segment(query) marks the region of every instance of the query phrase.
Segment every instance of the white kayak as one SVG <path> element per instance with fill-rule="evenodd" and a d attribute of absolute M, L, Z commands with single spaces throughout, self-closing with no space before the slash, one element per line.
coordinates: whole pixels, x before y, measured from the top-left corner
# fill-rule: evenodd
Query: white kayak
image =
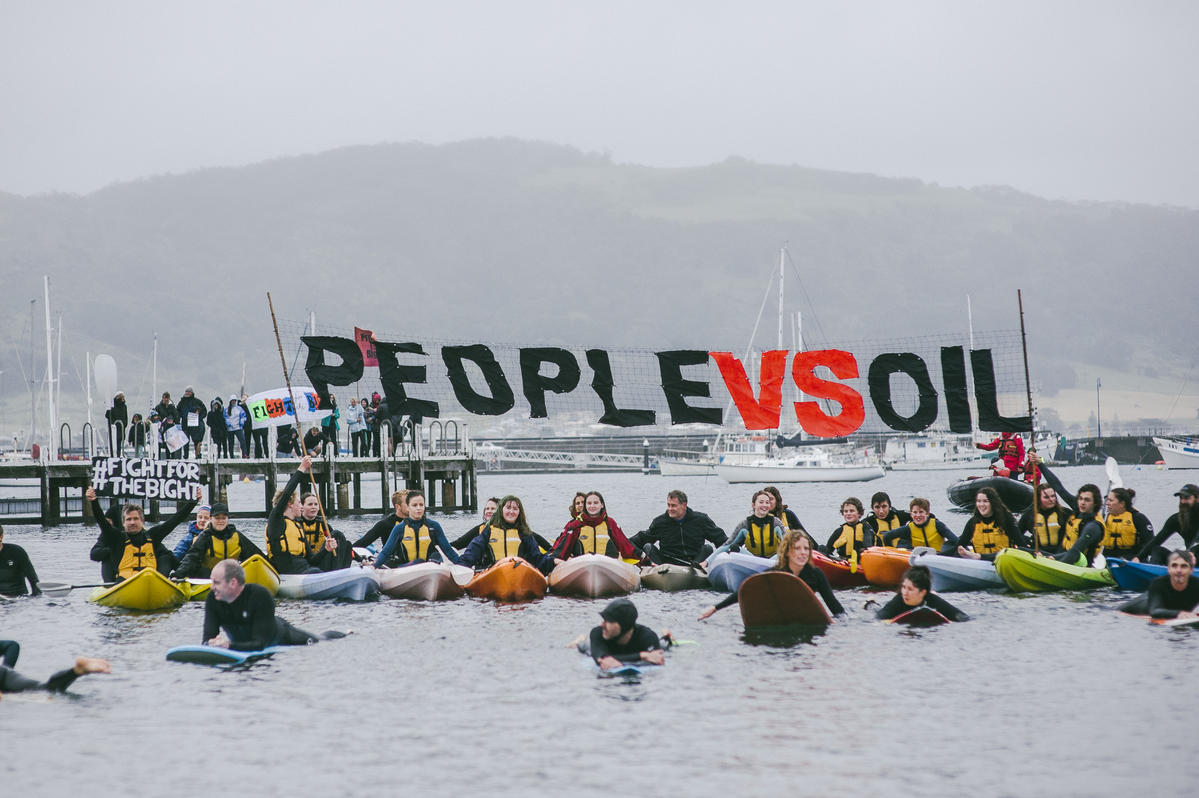
<path fill-rule="evenodd" d="M 549 590 L 558 594 L 593 598 L 598 597 L 624 595 L 637 590 L 640 586 L 640 572 L 637 566 L 615 558 L 593 554 L 586 554 L 573 557 L 555 567 L 548 578 Z"/>
<path fill-rule="evenodd" d="M 727 592 L 737 592 L 742 582 L 748 577 L 765 571 L 775 564 L 775 559 L 759 557 L 745 552 L 721 552 L 710 557 L 707 564 L 708 578 L 712 589 Z"/>
<path fill-rule="evenodd" d="M 301 598 L 314 600 L 339 598 L 360 601 L 377 594 L 379 590 L 378 578 L 374 570 L 357 567 L 353 567 L 333 571 L 313 574 L 281 574 L 277 596 L 281 598 L 297 599 Z"/>
<path fill-rule="evenodd" d="M 1006 584 L 997 572 L 993 562 L 925 553 L 920 553 L 913 557 L 912 564 L 928 568 L 931 576 L 932 590 L 936 592 L 955 592 L 1006 589 Z"/>
<path fill-rule="evenodd" d="M 380 591 L 390 597 L 429 601 L 451 600 L 465 596 L 464 586 L 476 575 L 470 567 L 432 562 L 422 562 L 416 564 L 387 569 L 378 569 L 376 573 Z"/>

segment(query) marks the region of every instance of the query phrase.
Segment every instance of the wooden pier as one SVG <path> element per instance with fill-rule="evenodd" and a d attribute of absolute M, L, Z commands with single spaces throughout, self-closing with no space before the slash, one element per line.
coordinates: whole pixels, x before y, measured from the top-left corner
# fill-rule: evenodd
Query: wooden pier
<path fill-rule="evenodd" d="M 401 444 L 393 455 L 377 457 L 330 456 L 313 460 L 312 472 L 327 514 L 332 518 L 391 511 L 391 493 L 400 487 L 425 490 L 429 512 L 478 511 L 478 495 L 473 447 L 466 446 L 464 451 L 439 451 Z M 81 497 L 91 482 L 91 461 L 82 459 L 70 461 L 0 463 L 0 481 L 37 480 L 39 515 L 0 515 L 0 524 L 39 524 L 46 528 L 68 523 L 92 523 L 91 508 Z M 299 458 L 244 458 L 200 459 L 207 502 L 228 500 L 228 486 L 236 479 L 262 477 L 263 490 L 262 510 L 230 510 L 231 518 L 261 518 L 269 514 L 274 494 L 298 467 Z M 363 475 L 379 474 L 379 504 L 363 502 Z M 164 514 L 157 500 L 150 500 L 147 509 L 147 519 L 156 520 Z M 80 514 L 67 511 L 81 505 Z"/>

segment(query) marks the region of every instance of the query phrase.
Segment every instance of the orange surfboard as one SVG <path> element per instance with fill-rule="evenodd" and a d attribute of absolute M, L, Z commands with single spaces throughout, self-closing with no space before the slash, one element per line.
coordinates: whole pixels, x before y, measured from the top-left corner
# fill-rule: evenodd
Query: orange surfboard
<path fill-rule="evenodd" d="M 768 571 L 748 577 L 742 584 L 738 592 L 738 600 L 745 628 L 754 628 L 799 625 L 827 625 L 832 621 L 826 609 L 807 584 L 790 573 L 781 571 Z"/>

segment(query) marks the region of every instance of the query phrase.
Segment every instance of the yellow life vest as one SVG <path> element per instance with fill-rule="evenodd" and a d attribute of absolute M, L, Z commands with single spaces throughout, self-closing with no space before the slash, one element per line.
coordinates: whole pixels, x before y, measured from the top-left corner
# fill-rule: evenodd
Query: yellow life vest
<path fill-rule="evenodd" d="M 1007 532 L 1001 527 L 992 522 L 980 522 L 975 524 L 971 542 L 975 552 L 981 554 L 995 554 L 1011 546 Z"/>
<path fill-rule="evenodd" d="M 427 560 L 428 556 L 428 551 L 431 545 L 430 528 L 423 522 L 419 527 L 413 528 L 412 523 L 406 519 L 404 523 L 404 532 L 401 541 L 407 554 L 408 561 Z"/>
<path fill-rule="evenodd" d="M 490 529 L 489 545 L 496 561 L 504 558 L 517 556 L 521 542 L 519 532 L 515 527 L 506 529 L 499 528 L 493 525 Z"/>
<path fill-rule="evenodd" d="M 912 520 L 908 524 L 912 547 L 930 547 L 940 550 L 944 543 L 944 537 L 938 532 L 936 518 L 931 515 L 923 526 L 918 525 Z"/>
<path fill-rule="evenodd" d="M 157 563 L 153 540 L 149 540 L 140 546 L 136 546 L 131 542 L 127 540 L 123 554 L 118 567 L 118 576 L 122 579 L 127 579 L 143 569 L 157 569 Z"/>
<path fill-rule="evenodd" d="M 877 516 L 874 516 L 874 523 L 876 531 L 880 536 L 885 532 L 894 530 L 902 526 L 897 512 L 891 512 L 886 520 L 879 519 Z"/>
<path fill-rule="evenodd" d="M 1040 512 L 1035 513 L 1035 522 L 1034 527 L 1037 543 L 1040 548 L 1056 549 L 1062 541 L 1062 527 L 1060 521 L 1060 513 L 1057 509 L 1045 515 Z"/>
<path fill-rule="evenodd" d="M 310 521 L 302 519 L 300 523 L 303 530 L 304 537 L 309 548 L 314 551 L 320 549 L 324 544 L 323 524 L 319 517 Z"/>
<path fill-rule="evenodd" d="M 585 525 L 580 528 L 578 540 L 582 546 L 584 554 L 596 554 L 605 555 L 610 537 L 606 521 L 602 521 L 594 526 Z"/>
<path fill-rule="evenodd" d="M 304 533 L 300 526 L 294 519 L 284 518 L 284 527 L 281 542 L 283 552 L 298 557 L 306 557 L 308 551 Z M 266 541 L 268 554 L 273 552 L 268 534 Z"/>
<path fill-rule="evenodd" d="M 209 545 L 202 562 L 204 567 L 210 570 L 218 563 L 225 559 L 241 560 L 240 536 L 234 532 L 227 540 L 223 540 L 213 535 L 209 535 Z"/>
<path fill-rule="evenodd" d="M 852 525 L 847 523 L 842 524 L 840 535 L 833 544 L 833 550 L 843 552 L 845 556 L 849 557 L 859 550 L 871 545 L 867 540 L 868 533 L 864 522 L 860 521 Z"/>
<path fill-rule="evenodd" d="M 774 517 L 769 515 L 763 519 L 751 518 L 747 520 L 746 538 L 743 545 L 747 551 L 759 557 L 772 557 L 776 554 L 779 543 L 779 537 L 774 528 Z"/>
<path fill-rule="evenodd" d="M 1113 554 L 1120 552 L 1131 552 L 1136 544 L 1137 532 L 1131 511 L 1127 511 L 1118 515 L 1109 515 L 1104 522 L 1105 532 L 1103 543 L 1103 547 L 1106 553 Z"/>
<path fill-rule="evenodd" d="M 1080 515 L 1075 514 L 1070 517 L 1065 525 L 1062 540 L 1062 545 L 1063 551 L 1068 551 L 1074 546 L 1078 539 L 1080 531 L 1085 522 L 1084 518 Z M 1104 522 L 1103 518 L 1099 516 L 1095 516 L 1095 520 L 1102 526 Z"/>

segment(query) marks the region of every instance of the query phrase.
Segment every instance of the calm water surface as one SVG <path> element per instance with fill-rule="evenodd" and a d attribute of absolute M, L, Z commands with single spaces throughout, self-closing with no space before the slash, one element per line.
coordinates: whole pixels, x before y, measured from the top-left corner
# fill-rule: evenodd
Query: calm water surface
<path fill-rule="evenodd" d="M 1115 591 L 1043 595 L 952 594 L 974 621 L 928 630 L 906 631 L 872 621 L 864 602 L 888 595 L 859 590 L 839 594 L 852 616 L 817 637 L 782 639 L 747 639 L 735 608 L 700 623 L 694 618 L 720 594 L 641 592 L 634 597 L 644 623 L 697 643 L 672 650 L 668 667 L 634 682 L 599 678 L 567 643 L 596 624 L 602 602 L 557 598 L 512 607 L 471 599 L 432 605 L 385 598 L 366 603 L 279 601 L 279 614 L 308 630 L 353 629 L 350 638 L 293 650 L 237 671 L 165 662 L 168 647 L 200 641 L 202 603 L 165 613 L 133 614 L 90 605 L 81 589 L 64 599 L 24 599 L 0 605 L 0 636 L 22 641 L 21 671 L 41 679 L 82 653 L 109 658 L 115 672 L 78 681 L 68 696 L 9 696 L 0 701 L 4 796 L 140 795 L 217 790 L 305 796 L 400 793 L 514 795 L 563 790 L 574 794 L 721 795 L 1091 796 L 1190 790 L 1182 756 L 1190 756 L 1195 725 L 1188 699 L 1199 652 L 1199 632 L 1160 629 L 1112 611 L 1125 596 Z M 638 475 L 482 476 L 482 495 L 516 492 L 524 498 L 535 528 L 551 539 L 566 519 L 565 507 L 576 489 L 601 489 L 612 515 L 631 535 L 664 509 L 665 492 L 677 486 L 727 530 L 748 513 L 751 488 L 702 477 L 674 479 Z M 929 497 L 936 513 L 958 531 L 966 517 L 949 512 L 944 490 L 952 473 L 914 471 L 859 485 L 786 487 L 784 497 L 821 541 L 839 520 L 839 501 L 885 489 L 901 507 L 915 494 Z M 6 541 L 26 547 L 45 581 L 97 582 L 100 568 L 86 558 L 96 530 L 75 526 L 58 528 L 8 527 Z M 1138 491 L 1137 504 L 1159 526 L 1176 506 L 1173 494 L 1191 473 L 1125 470 L 1125 482 Z M 1101 467 L 1060 469 L 1067 487 L 1106 482 Z M 460 515 L 438 517 L 452 537 L 474 521 Z M 351 538 L 375 519 L 336 521 Z M 260 485 L 239 485 L 247 503 L 259 501 Z M 244 521 L 240 527 L 259 540 L 263 522 Z"/>

